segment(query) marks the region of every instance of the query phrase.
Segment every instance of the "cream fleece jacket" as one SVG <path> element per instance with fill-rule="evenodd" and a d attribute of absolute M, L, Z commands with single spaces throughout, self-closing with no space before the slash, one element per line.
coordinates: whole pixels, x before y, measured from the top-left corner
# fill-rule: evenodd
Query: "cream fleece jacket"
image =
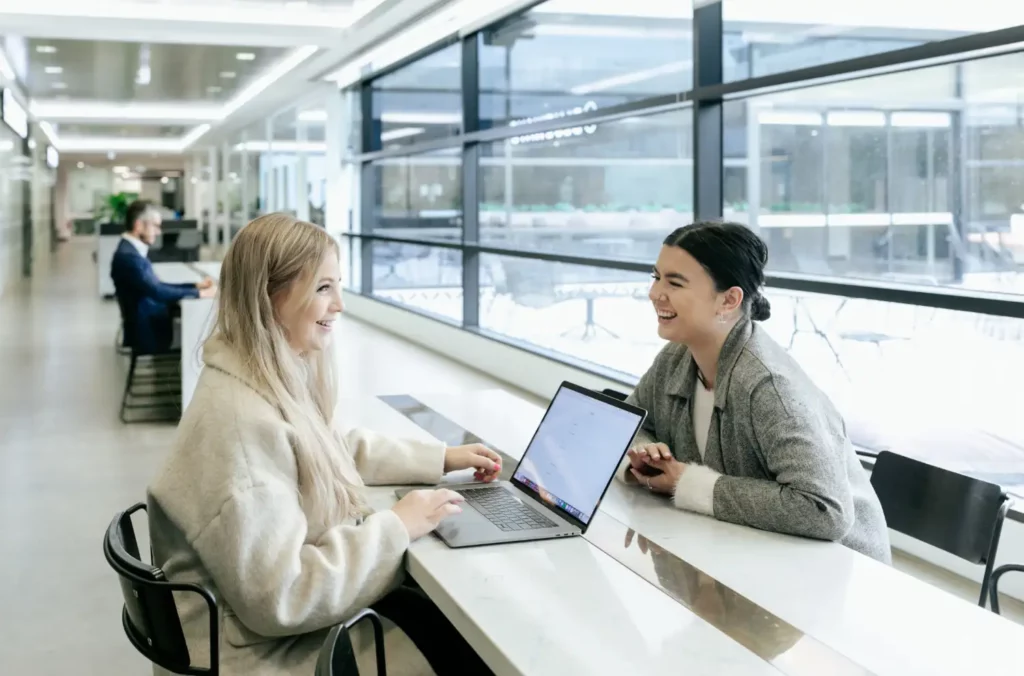
<path fill-rule="evenodd" d="M 215 593 L 223 615 L 221 651 L 222 674 L 258 675 L 311 674 L 327 629 L 381 598 L 400 582 L 409 537 L 400 519 L 391 510 L 371 515 L 360 522 L 350 518 L 323 528 L 312 527 L 299 501 L 296 461 L 290 438 L 291 429 L 265 392 L 247 380 L 235 354 L 227 345 L 214 341 L 204 352 L 205 366 L 190 405 L 183 415 L 172 451 L 148 493 L 150 529 L 155 564 L 161 566 L 170 580 L 203 583 Z M 338 454 L 348 454 L 367 484 L 438 483 L 443 472 L 444 444 L 395 440 L 370 431 L 358 430 L 338 435 Z M 194 663 L 208 663 L 208 630 L 205 605 L 196 595 L 176 594 L 176 601 Z M 392 652 L 389 638 L 389 670 L 400 670 L 404 656 Z"/>

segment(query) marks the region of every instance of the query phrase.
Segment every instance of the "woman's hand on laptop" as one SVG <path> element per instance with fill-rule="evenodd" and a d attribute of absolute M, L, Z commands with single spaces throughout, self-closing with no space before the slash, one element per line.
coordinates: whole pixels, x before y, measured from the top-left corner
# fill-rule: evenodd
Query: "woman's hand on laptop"
<path fill-rule="evenodd" d="M 433 531 L 444 518 L 462 512 L 460 505 L 465 499 L 456 492 L 446 489 L 437 490 L 415 490 L 407 494 L 392 507 L 392 511 L 396 513 L 409 533 L 410 540 L 415 540 Z"/>
<path fill-rule="evenodd" d="M 447 473 L 471 468 L 475 470 L 474 478 L 478 481 L 489 482 L 496 480 L 499 476 L 501 471 L 501 457 L 494 451 L 481 444 L 470 444 L 465 446 L 450 447 L 446 450 L 444 465 L 444 472 Z"/>

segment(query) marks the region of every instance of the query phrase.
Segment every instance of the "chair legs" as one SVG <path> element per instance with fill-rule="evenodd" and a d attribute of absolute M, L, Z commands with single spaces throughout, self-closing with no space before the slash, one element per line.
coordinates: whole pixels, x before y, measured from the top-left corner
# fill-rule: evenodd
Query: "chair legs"
<path fill-rule="evenodd" d="M 998 594 L 998 581 L 1005 573 L 1012 572 L 1024 572 L 1024 565 L 1018 564 L 1007 564 L 995 569 L 991 574 L 988 587 L 990 606 L 993 613 L 1000 614 Z"/>
<path fill-rule="evenodd" d="M 979 603 L 983 609 L 990 600 L 990 593 L 993 586 L 993 569 L 997 554 L 1001 536 L 1001 531 L 1010 502 L 1005 495 L 996 518 L 991 536 L 989 548 L 986 558 L 986 563 L 981 586 Z M 993 611 L 998 613 L 997 606 L 993 606 Z"/>
<path fill-rule="evenodd" d="M 159 355 L 144 355 L 132 354 L 120 408 L 120 418 L 123 423 L 169 421 L 177 420 L 181 414 L 180 365 L 180 355 L 173 354 Z M 129 415 L 130 411 L 140 411 L 140 415 L 136 416 Z"/>

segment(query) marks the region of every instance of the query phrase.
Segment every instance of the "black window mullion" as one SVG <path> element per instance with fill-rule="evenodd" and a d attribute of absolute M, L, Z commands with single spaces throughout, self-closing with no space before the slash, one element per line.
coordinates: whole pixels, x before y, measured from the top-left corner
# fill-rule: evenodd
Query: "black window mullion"
<path fill-rule="evenodd" d="M 477 142 L 464 143 L 462 150 L 462 244 L 477 244 L 479 240 L 479 163 L 480 147 Z M 479 36 L 474 34 L 464 38 L 462 45 L 462 90 L 463 134 L 479 130 Z M 480 302 L 480 254 L 475 248 L 462 248 L 463 320 L 464 327 L 478 327 Z"/>
<path fill-rule="evenodd" d="M 723 211 L 723 102 L 720 97 L 695 100 L 693 106 L 693 143 L 694 163 L 693 180 L 694 220 L 721 219 Z M 722 3 L 714 2 L 694 8 L 693 31 L 694 88 L 698 91 L 702 88 L 720 86 L 723 81 L 723 36 Z"/>

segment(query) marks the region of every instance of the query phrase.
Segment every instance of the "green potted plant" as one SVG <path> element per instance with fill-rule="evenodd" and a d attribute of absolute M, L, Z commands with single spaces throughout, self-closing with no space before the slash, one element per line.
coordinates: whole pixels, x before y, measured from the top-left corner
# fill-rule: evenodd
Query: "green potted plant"
<path fill-rule="evenodd" d="M 120 192 L 109 195 L 102 200 L 95 211 L 95 216 L 98 222 L 102 223 L 106 222 L 120 224 L 124 224 L 128 208 L 131 203 L 138 199 L 138 193 Z"/>

